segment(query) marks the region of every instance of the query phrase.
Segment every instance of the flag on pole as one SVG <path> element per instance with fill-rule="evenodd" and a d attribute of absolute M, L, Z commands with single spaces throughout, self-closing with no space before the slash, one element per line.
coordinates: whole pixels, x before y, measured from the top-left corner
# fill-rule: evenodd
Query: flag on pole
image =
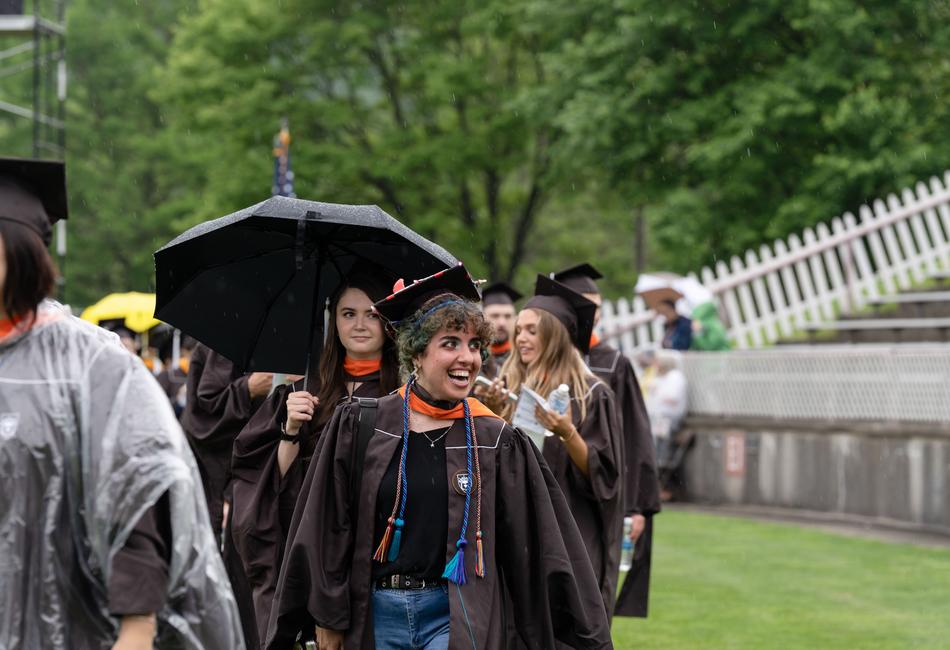
<path fill-rule="evenodd" d="M 294 175 L 291 168 L 290 149 L 291 138 L 286 117 L 282 122 L 280 132 L 275 136 L 273 152 L 274 158 L 274 174 L 272 188 L 272 195 L 295 198 L 294 187 Z"/>

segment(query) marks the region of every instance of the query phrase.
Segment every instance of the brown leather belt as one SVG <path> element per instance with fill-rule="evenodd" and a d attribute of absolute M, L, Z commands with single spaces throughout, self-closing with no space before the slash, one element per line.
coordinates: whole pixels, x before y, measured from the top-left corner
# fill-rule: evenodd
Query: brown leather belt
<path fill-rule="evenodd" d="M 375 583 L 375 587 L 383 589 L 395 589 L 416 590 L 434 587 L 445 583 L 444 579 L 428 579 L 405 575 L 395 574 L 378 579 Z"/>

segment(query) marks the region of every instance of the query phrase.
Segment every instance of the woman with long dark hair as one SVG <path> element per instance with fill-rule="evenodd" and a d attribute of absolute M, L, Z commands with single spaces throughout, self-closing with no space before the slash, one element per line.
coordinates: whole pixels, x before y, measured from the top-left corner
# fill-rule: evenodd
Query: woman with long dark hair
<path fill-rule="evenodd" d="M 386 335 L 382 323 L 373 309 L 373 303 L 388 294 L 388 287 L 377 278 L 386 276 L 364 270 L 345 279 L 331 299 L 326 339 L 320 358 L 318 388 L 315 395 L 305 391 L 302 379 L 274 390 L 236 439 L 232 463 L 234 479 L 232 533 L 253 591 L 258 630 L 261 636 L 265 634 L 288 528 L 303 478 L 320 438 L 320 434 L 339 402 L 352 398 L 379 398 L 399 386 L 399 367 L 394 342 Z"/>
<path fill-rule="evenodd" d="M 509 623 L 528 648 L 611 648 L 606 613 L 578 531 L 557 484 L 530 441 L 469 394 L 492 341 L 492 329 L 478 307 L 479 293 L 462 265 L 404 287 L 375 306 L 397 333 L 400 362 L 410 378 L 397 392 L 378 400 L 373 408 L 351 402 L 339 406 L 324 431 L 319 454 L 311 464 L 293 518 L 268 634 L 267 648 L 289 648 L 299 633 L 314 634 L 321 649 L 484 648 L 491 650 L 507 647 Z"/>
<path fill-rule="evenodd" d="M 588 369 L 579 351 L 587 352 L 597 305 L 555 280 L 539 274 L 534 295 L 525 305 L 516 321 L 514 351 L 501 370 L 500 377 L 486 396 L 486 401 L 510 421 L 516 406 L 502 401 L 501 385 L 518 395 L 524 386 L 545 397 L 562 384 L 569 386 L 571 398 L 567 413 L 560 415 L 538 407 L 536 414 L 540 424 L 555 434 L 544 441 L 541 452 L 566 497 L 585 543 L 608 614 L 613 610 L 619 572 L 619 559 L 623 520 L 623 495 L 624 447 L 612 391 Z"/>
<path fill-rule="evenodd" d="M 64 307 L 45 298 L 53 291 L 56 272 L 48 251 L 52 222 L 66 216 L 63 163 L 0 158 L 0 456 L 5 462 L 0 478 L 0 552 L 4 565 L 0 588 L 0 648 L 152 648 L 244 648 L 236 605 L 211 530 L 196 463 L 165 395 L 147 368 L 121 346 L 116 336 L 70 315 Z"/>

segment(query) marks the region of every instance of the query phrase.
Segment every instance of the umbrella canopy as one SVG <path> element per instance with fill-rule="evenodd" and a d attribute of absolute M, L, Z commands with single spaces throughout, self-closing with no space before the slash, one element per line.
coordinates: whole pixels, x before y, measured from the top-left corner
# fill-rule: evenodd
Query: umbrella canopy
<path fill-rule="evenodd" d="M 665 272 L 640 275 L 634 291 L 641 296 L 650 308 L 654 308 L 660 302 L 666 300 L 676 303 L 688 313 L 700 304 L 714 301 L 713 293 L 693 277 L 685 277 Z"/>
<path fill-rule="evenodd" d="M 156 252 L 157 316 L 227 357 L 240 368 L 301 374 L 307 371 L 307 355 L 320 347 L 323 306 L 350 270 L 372 264 L 395 276 L 410 279 L 425 277 L 458 263 L 450 253 L 414 232 L 374 205 L 338 205 L 277 196 L 237 212 L 193 227 Z"/>
<path fill-rule="evenodd" d="M 122 320 L 128 329 L 138 333 L 144 333 L 162 323 L 154 317 L 156 302 L 155 294 L 135 292 L 115 293 L 106 296 L 93 305 L 85 309 L 80 318 L 97 325 L 104 321 L 117 320 Z"/>
<path fill-rule="evenodd" d="M 682 294 L 691 311 L 703 303 L 710 303 L 714 301 L 714 294 L 694 277 L 683 277 L 673 281 L 673 288 Z"/>

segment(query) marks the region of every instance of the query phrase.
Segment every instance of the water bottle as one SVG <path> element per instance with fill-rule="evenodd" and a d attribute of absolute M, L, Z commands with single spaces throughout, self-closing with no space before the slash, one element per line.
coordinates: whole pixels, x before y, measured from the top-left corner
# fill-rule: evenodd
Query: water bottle
<path fill-rule="evenodd" d="M 627 515 L 623 522 L 623 535 L 621 545 L 621 553 L 619 571 L 626 572 L 630 570 L 632 566 L 634 550 L 634 544 L 630 537 L 633 526 L 633 518 Z"/>
<path fill-rule="evenodd" d="M 547 404 L 549 409 L 562 415 L 566 413 L 570 402 L 570 392 L 567 384 L 560 384 L 556 389 L 551 392 L 547 399 Z"/>

